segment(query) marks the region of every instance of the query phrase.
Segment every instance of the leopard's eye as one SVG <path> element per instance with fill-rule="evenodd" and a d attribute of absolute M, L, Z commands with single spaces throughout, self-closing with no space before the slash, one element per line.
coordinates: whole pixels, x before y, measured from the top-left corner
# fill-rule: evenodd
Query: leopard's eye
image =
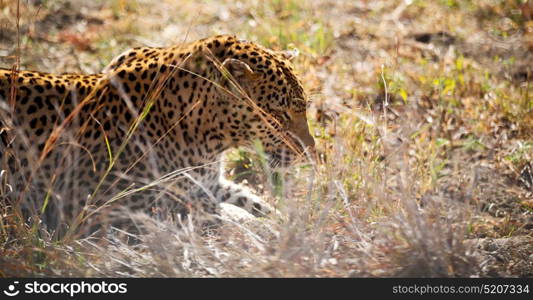
<path fill-rule="evenodd" d="M 270 113 L 271 116 L 275 119 L 276 119 L 276 123 L 277 123 L 280 125 L 282 129 L 284 129 L 288 128 L 291 122 L 291 119 L 289 114 L 284 110 L 272 110 Z"/>
<path fill-rule="evenodd" d="M 292 103 L 304 103 L 306 102 L 305 99 L 298 97 L 293 97 Z"/>
<path fill-rule="evenodd" d="M 286 121 L 290 121 L 291 119 L 290 115 L 285 111 L 282 112 L 285 122 Z"/>
<path fill-rule="evenodd" d="M 284 129 L 288 129 L 290 126 L 291 122 L 291 118 L 290 114 L 289 114 L 285 111 L 283 111 L 281 115 L 282 123 L 283 130 Z"/>
<path fill-rule="evenodd" d="M 306 108 L 306 106 L 307 104 L 305 99 L 298 97 L 293 97 L 291 101 L 291 106 L 292 108 L 296 108 L 297 110 L 302 108 Z"/>

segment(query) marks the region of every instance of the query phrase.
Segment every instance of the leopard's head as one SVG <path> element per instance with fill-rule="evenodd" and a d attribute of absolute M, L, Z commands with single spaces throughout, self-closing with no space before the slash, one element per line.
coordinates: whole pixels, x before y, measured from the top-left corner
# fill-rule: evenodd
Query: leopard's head
<path fill-rule="evenodd" d="M 314 151 L 315 142 L 309 131 L 306 114 L 307 100 L 306 94 L 299 79 L 296 75 L 290 61 L 294 56 L 294 52 L 278 52 L 267 49 L 253 43 L 242 41 L 236 41 L 228 50 L 232 55 L 224 59 L 221 64 L 221 69 L 229 75 L 225 85 L 232 97 L 237 98 L 239 105 L 233 106 L 235 110 L 240 112 L 240 121 L 248 131 L 242 134 L 246 136 L 241 145 L 248 146 L 255 140 L 259 140 L 262 144 L 272 166 L 287 165 L 297 160 L 314 157 Z"/>

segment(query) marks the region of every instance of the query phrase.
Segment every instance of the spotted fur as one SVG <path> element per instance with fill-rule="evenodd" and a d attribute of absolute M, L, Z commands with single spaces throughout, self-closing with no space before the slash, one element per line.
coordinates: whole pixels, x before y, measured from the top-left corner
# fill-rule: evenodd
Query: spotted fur
<path fill-rule="evenodd" d="M 39 215 L 51 226 L 69 227 L 82 210 L 87 217 L 94 212 L 115 211 L 107 208 L 126 207 L 132 210 L 147 210 L 152 214 L 175 217 L 196 212 L 216 213 L 220 202 L 232 203 L 256 215 L 262 215 L 272 210 L 268 205 L 242 187 L 224 179 L 221 164 L 221 154 L 229 148 L 252 145 L 254 140 L 261 141 L 272 164 L 289 163 L 302 156 L 306 148 L 313 149 L 314 141 L 309 133 L 306 118 L 306 95 L 287 58 L 283 55 L 256 44 L 225 35 L 167 48 L 135 48 L 120 55 L 109 64 L 101 74 L 85 75 L 74 74 L 54 75 L 46 73 L 0 69 L 0 109 L 3 126 L 8 129 L 2 138 L 1 158 L 10 170 L 16 201 L 23 201 L 34 215 Z"/>

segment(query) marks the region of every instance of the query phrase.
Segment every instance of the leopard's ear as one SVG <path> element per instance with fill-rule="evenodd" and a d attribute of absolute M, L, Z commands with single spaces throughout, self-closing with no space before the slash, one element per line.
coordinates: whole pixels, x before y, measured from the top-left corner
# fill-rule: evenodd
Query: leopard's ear
<path fill-rule="evenodd" d="M 279 51 L 276 53 L 285 59 L 291 61 L 299 55 L 299 50 L 295 48 L 295 49 Z"/>
<path fill-rule="evenodd" d="M 239 82 L 244 79 L 250 79 L 254 77 L 254 73 L 253 71 L 248 64 L 240 60 L 231 58 L 227 58 L 222 64 L 222 69 L 225 70 Z"/>

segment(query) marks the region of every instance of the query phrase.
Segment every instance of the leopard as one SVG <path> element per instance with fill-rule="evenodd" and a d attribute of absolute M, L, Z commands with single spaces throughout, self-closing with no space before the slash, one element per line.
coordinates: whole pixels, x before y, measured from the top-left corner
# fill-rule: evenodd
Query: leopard
<path fill-rule="evenodd" d="M 217 216 L 222 202 L 238 206 L 254 216 L 269 216 L 275 209 L 249 188 L 227 180 L 224 170 L 224 156 L 228 149 L 257 147 L 258 141 L 271 167 L 277 168 L 312 159 L 316 143 L 310 132 L 306 114 L 308 102 L 306 93 L 292 63 L 293 52 L 272 50 L 254 42 L 239 39 L 234 35 L 219 35 L 168 47 L 137 47 L 126 51 L 114 58 L 101 72 L 94 74 L 55 74 L 6 68 L 0 69 L 0 112 L 2 131 L 0 158 L 4 170 L 10 172 L 11 196 L 2 198 L 14 207 L 23 207 L 16 212 L 27 220 L 43 223 L 56 232 L 69 232 L 80 228 L 82 223 L 104 224 L 106 220 L 123 220 L 126 211 L 144 211 L 155 217 L 174 220 L 194 215 Z"/>

